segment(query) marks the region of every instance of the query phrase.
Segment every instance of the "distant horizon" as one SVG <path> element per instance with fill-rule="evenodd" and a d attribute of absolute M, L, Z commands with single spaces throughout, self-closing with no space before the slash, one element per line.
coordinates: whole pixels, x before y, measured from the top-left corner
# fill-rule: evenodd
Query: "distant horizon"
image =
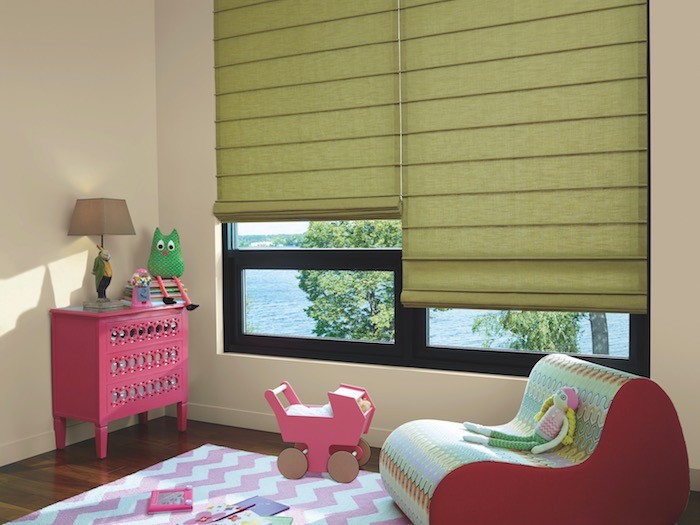
<path fill-rule="evenodd" d="M 307 231 L 309 226 L 309 221 L 289 221 L 283 222 L 237 223 L 237 227 L 238 235 L 264 235 L 287 234 L 292 234 L 303 233 Z"/>

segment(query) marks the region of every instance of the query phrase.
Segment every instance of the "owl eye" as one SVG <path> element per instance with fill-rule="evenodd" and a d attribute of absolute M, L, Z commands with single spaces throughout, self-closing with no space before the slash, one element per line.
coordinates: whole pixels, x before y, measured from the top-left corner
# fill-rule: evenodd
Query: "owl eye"
<path fill-rule="evenodd" d="M 170 240 L 168 243 L 168 250 L 170 251 L 174 251 L 175 249 L 175 245 L 174 241 Z"/>
<path fill-rule="evenodd" d="M 165 246 L 165 244 L 163 240 L 159 240 L 157 244 L 157 249 L 159 250 L 163 250 Z"/>

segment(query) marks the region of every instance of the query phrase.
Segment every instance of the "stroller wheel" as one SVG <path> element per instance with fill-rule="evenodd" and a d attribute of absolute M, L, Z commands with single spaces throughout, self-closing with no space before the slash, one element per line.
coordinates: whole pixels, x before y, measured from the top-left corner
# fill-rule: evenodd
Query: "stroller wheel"
<path fill-rule="evenodd" d="M 352 481 L 357 477 L 359 470 L 359 465 L 355 456 L 349 452 L 341 450 L 333 453 L 328 461 L 328 472 L 335 481 L 342 483 L 348 483 Z"/>
<path fill-rule="evenodd" d="M 278 456 L 277 465 L 280 472 L 283 476 L 289 479 L 299 479 L 308 471 L 308 460 L 302 451 L 294 447 L 290 447 L 282 451 Z"/>
<path fill-rule="evenodd" d="M 361 467 L 365 465 L 369 461 L 371 454 L 371 450 L 369 445 L 364 439 L 360 438 L 358 446 L 362 451 L 361 457 L 358 460 L 359 466 Z"/>

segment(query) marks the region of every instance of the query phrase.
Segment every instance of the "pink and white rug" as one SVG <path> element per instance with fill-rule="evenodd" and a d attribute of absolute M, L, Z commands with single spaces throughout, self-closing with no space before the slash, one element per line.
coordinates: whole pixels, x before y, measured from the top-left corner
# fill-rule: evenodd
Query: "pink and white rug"
<path fill-rule="evenodd" d="M 267 456 L 208 444 L 138 472 L 42 509 L 17 520 L 11 524 L 66 525 L 130 524 L 159 525 L 181 523 L 211 504 L 232 503 L 258 495 L 284 503 L 291 508 L 280 515 L 293 517 L 293 525 L 309 524 L 318 525 L 407 525 L 411 522 L 400 512 L 386 492 L 378 474 L 362 471 L 352 483 L 345 484 L 337 483 L 326 474 L 309 474 L 298 480 L 288 480 L 278 472 L 275 456 Z M 186 486 L 193 486 L 194 506 L 192 513 L 166 513 L 146 515 L 147 502 L 152 490 Z"/>

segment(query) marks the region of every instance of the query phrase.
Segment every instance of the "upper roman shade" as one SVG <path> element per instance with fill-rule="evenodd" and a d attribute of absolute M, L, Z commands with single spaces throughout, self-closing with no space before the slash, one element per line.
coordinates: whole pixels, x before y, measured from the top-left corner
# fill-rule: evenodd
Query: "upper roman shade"
<path fill-rule="evenodd" d="M 403 152 L 403 303 L 408 306 L 436 306 L 470 308 L 563 310 L 644 313 L 647 306 L 647 3 L 624 0 L 461 0 L 438 2 L 403 0 L 401 9 Z"/>
<path fill-rule="evenodd" d="M 218 189 L 214 212 L 222 221 L 248 221 L 312 219 L 316 220 L 400 217 L 398 63 L 396 0 L 363 0 L 341 1 L 313 0 L 215 0 L 215 43 Z"/>

